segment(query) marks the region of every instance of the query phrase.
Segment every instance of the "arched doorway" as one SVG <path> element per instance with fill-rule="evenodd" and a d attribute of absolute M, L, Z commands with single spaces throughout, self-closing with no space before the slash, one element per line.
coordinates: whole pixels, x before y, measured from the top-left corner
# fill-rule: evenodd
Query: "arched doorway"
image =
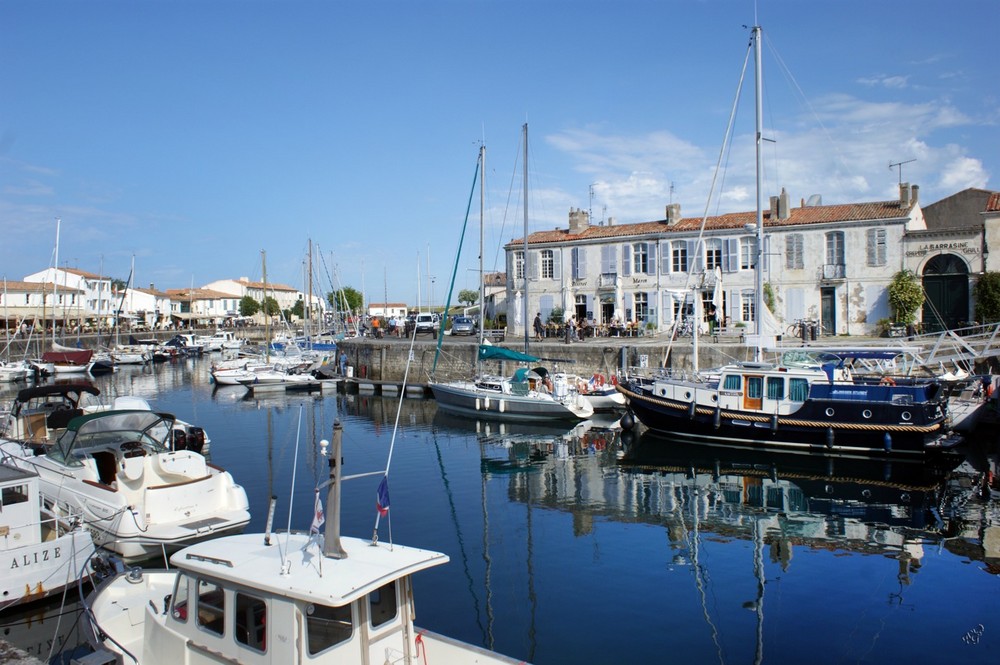
<path fill-rule="evenodd" d="M 922 278 L 925 297 L 922 313 L 924 332 L 937 332 L 958 328 L 970 319 L 969 312 L 969 286 L 968 267 L 964 260 L 954 254 L 940 254 L 930 259 L 924 267 Z"/>

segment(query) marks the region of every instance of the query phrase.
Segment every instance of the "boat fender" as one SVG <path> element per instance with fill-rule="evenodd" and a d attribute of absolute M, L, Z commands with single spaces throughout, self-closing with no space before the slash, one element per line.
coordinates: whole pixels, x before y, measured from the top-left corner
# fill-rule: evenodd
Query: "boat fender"
<path fill-rule="evenodd" d="M 717 405 L 714 413 L 713 420 L 713 425 L 715 429 L 719 429 L 721 426 L 721 406 Z"/>
<path fill-rule="evenodd" d="M 688 408 L 688 415 L 690 419 L 694 419 L 696 415 L 696 402 L 690 401 Z"/>
<path fill-rule="evenodd" d="M 635 420 L 634 416 L 631 411 L 627 411 L 620 419 L 620 423 L 621 427 L 625 430 L 631 430 L 635 425 Z"/>
<path fill-rule="evenodd" d="M 828 427 L 826 434 L 826 445 L 828 448 L 832 448 L 834 444 L 834 431 L 832 427 Z"/>
<path fill-rule="evenodd" d="M 885 386 L 895 386 L 896 384 L 893 378 L 888 376 L 883 376 L 880 382 L 880 385 Z"/>
<path fill-rule="evenodd" d="M 892 438 L 890 433 L 886 432 L 884 436 L 884 442 L 883 444 L 885 453 L 891 452 L 892 448 Z"/>
<path fill-rule="evenodd" d="M 778 427 L 778 418 L 777 414 L 772 414 L 770 421 L 770 428 L 772 432 L 777 431 Z"/>

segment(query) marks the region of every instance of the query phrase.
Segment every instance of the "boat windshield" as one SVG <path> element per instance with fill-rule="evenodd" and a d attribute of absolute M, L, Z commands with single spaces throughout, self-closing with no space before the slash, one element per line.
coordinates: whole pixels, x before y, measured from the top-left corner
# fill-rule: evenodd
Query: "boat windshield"
<path fill-rule="evenodd" d="M 123 443 L 137 442 L 154 454 L 168 450 L 174 419 L 172 415 L 143 410 L 121 410 L 102 412 L 80 417 L 72 420 L 49 454 L 55 461 L 72 466 L 80 466 L 80 458 L 100 449 L 119 449 Z"/>

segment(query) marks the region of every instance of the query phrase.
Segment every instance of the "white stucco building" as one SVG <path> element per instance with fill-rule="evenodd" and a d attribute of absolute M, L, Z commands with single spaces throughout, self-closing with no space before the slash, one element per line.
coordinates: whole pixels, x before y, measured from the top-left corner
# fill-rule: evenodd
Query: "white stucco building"
<path fill-rule="evenodd" d="M 756 211 L 740 212 L 708 217 L 682 217 L 679 204 L 667 205 L 665 219 L 638 223 L 591 225 L 587 212 L 571 210 L 568 228 L 529 234 L 525 261 L 524 238 L 513 240 L 505 246 L 507 262 L 507 303 L 514 302 L 516 293 L 527 293 L 528 322 L 508 311 L 508 326 L 517 335 L 538 311 L 544 321 L 556 307 L 570 315 L 608 325 L 612 320 L 631 321 L 650 331 L 665 331 L 698 298 L 704 312 L 715 306 L 719 321 L 731 326 L 755 322 Z M 774 315 L 782 328 L 803 317 L 819 320 L 823 334 L 870 334 L 879 320 L 891 316 L 885 289 L 898 271 L 907 267 L 904 240 L 908 233 L 926 230 L 916 185 L 900 184 L 898 200 L 824 206 L 817 200 L 793 206 L 787 192 L 771 197 L 769 209 L 763 212 L 763 280 L 774 294 Z"/>

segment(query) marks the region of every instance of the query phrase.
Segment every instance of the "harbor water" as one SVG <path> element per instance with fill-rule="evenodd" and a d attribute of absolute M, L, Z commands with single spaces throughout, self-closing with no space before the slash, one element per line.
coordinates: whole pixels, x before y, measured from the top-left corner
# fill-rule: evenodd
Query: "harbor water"
<path fill-rule="evenodd" d="M 576 425 L 520 425 L 464 419 L 439 412 L 433 399 L 334 393 L 252 395 L 243 387 L 213 387 L 208 358 L 121 369 L 93 380 L 107 402 L 117 395 L 141 395 L 155 407 L 206 429 L 211 440 L 209 456 L 248 490 L 253 518 L 247 531 L 264 531 L 270 496 L 278 497 L 274 528 L 309 529 L 317 487 L 330 476 L 318 442 L 330 438 L 335 420 L 342 424 L 345 475 L 383 470 L 389 458 L 390 513 L 378 523 L 377 539 L 447 552 L 450 562 L 415 577 L 417 625 L 533 663 L 995 663 L 1000 657 L 1000 496 L 995 489 L 996 441 L 975 446 L 969 454 L 916 463 L 769 455 L 690 445 L 661 438 L 623 434 L 600 419 Z M 64 600 L 0 612 L 0 637 L 43 659 L 63 662 L 81 644 L 79 595 L 75 590 Z M 377 475 L 347 481 L 343 488 L 342 533 L 369 539 L 375 533 Z M 0 399 L 11 400 L 17 386 L 0 387 Z"/>

